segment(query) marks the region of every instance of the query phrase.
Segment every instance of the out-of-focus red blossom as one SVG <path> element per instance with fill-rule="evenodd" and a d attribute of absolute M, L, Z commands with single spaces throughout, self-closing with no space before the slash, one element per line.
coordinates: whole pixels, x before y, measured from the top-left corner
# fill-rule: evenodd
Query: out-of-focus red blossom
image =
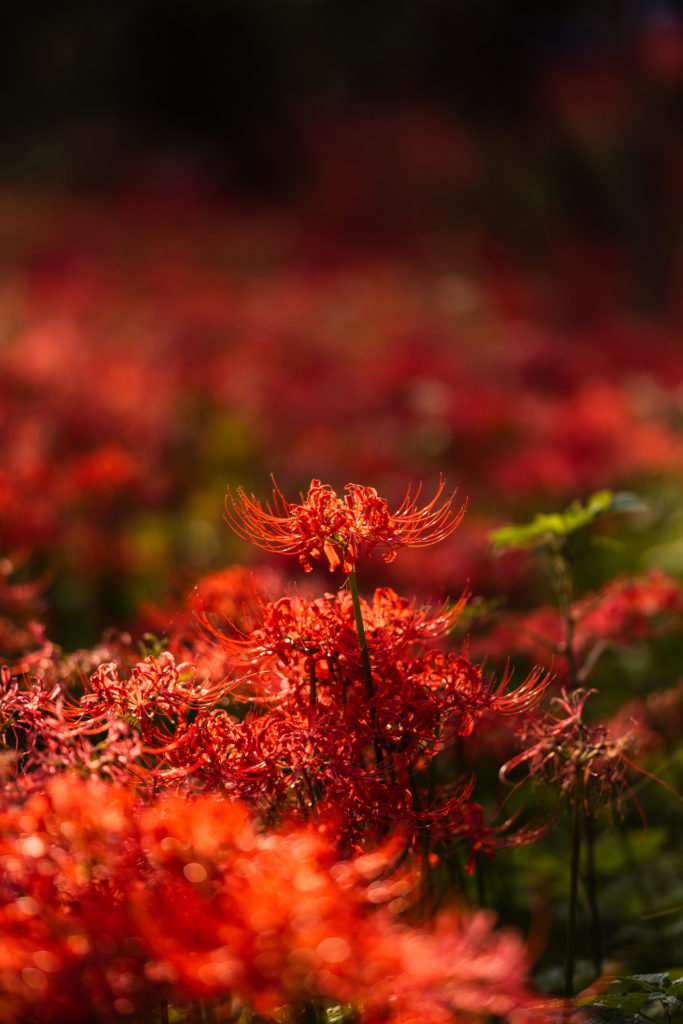
<path fill-rule="evenodd" d="M 44 602 L 41 595 L 45 585 L 39 581 L 17 581 L 12 579 L 18 568 L 17 559 L 0 558 L 0 610 L 2 615 L 12 619 L 19 618 L 36 618 L 44 609 Z"/>
<path fill-rule="evenodd" d="M 589 381 L 567 396 L 530 394 L 521 398 L 512 429 L 515 435 L 513 443 L 506 447 L 505 456 L 495 460 L 492 472 L 502 488 L 514 488 L 515 493 L 573 493 L 604 481 L 606 472 L 610 480 L 623 480 L 635 469 L 652 473 L 670 471 L 683 454 L 680 441 L 666 424 L 651 420 L 644 422 L 635 403 L 623 386 Z"/>
<path fill-rule="evenodd" d="M 391 513 L 387 503 L 373 488 L 351 483 L 346 485 L 346 495 L 340 498 L 331 487 L 314 478 L 300 504 L 288 502 L 275 484 L 272 504 L 262 505 L 254 495 L 250 496 L 240 487 L 234 499 L 229 489 L 226 501 L 226 516 L 236 533 L 265 550 L 285 554 L 296 554 L 305 570 L 312 571 L 311 559 L 326 557 L 331 571 L 341 564 L 344 573 L 352 573 L 357 557 L 379 548 L 386 562 L 391 562 L 400 548 L 429 546 L 449 536 L 462 519 L 464 508 L 453 511 L 453 494 L 440 501 L 445 486 L 441 478 L 435 497 L 426 506 L 418 507 L 420 487 L 413 494 L 410 488 L 398 509 Z"/>
<path fill-rule="evenodd" d="M 572 604 L 574 654 L 582 660 L 608 645 L 629 646 L 680 626 L 683 615 L 683 588 L 679 580 L 654 569 L 641 579 L 621 578 L 614 580 L 597 592 L 582 598 Z M 525 653 L 534 661 L 547 663 L 549 658 L 563 651 L 564 629 L 561 617 L 555 609 L 548 607 L 508 617 L 482 639 L 474 641 L 475 649 L 483 645 L 489 654 L 507 658 L 512 653 Z M 557 673 L 563 672 L 561 660 L 555 659 L 552 666 Z"/>
<path fill-rule="evenodd" d="M 285 581 L 281 573 L 271 567 L 260 567 L 248 569 L 240 565 L 234 565 L 224 569 L 201 577 L 186 599 L 188 606 L 197 613 L 226 617 L 232 621 L 241 622 L 249 613 L 251 608 L 257 601 L 282 589 Z"/>
<path fill-rule="evenodd" d="M 0 558 L 0 660 L 8 663 L 15 672 L 30 671 L 30 666 L 51 653 L 52 647 L 45 637 L 44 626 L 39 622 L 46 608 L 42 594 L 45 584 L 39 580 L 19 581 L 14 578 L 18 568 L 18 559 Z"/>
<path fill-rule="evenodd" d="M 5 1024 L 36 1018 L 47 1024 L 102 1024 L 155 1012 L 162 994 L 172 1002 L 218 998 L 238 1000 L 275 1021 L 281 1007 L 321 998 L 354 1004 L 363 1023 L 450 1021 L 462 1014 L 470 1021 L 488 1021 L 493 1014 L 513 1022 L 546 1018 L 526 983 L 528 968 L 523 942 L 514 932 L 494 932 L 492 915 L 484 911 L 465 918 L 443 913 L 425 930 L 402 924 L 390 907 L 402 886 L 373 886 L 393 857 L 390 848 L 353 861 L 337 862 L 334 850 L 316 831 L 262 832 L 241 806 L 210 795 L 193 799 L 171 794 L 142 804 L 130 789 L 68 775 L 49 780 L 43 792 L 0 804 L 0 1020 Z"/>
<path fill-rule="evenodd" d="M 0 198 L 4 220 L 12 225 L 0 312 L 7 327 L 0 352 L 1 403 L 0 532 L 4 549 L 30 547 L 59 570 L 96 579 L 107 569 L 129 577 L 139 571 L 138 530 L 141 512 L 180 513 L 187 495 L 202 490 L 225 460 L 213 441 L 226 428 L 238 440 L 229 473 L 239 475 L 257 452 L 287 451 L 278 479 L 283 487 L 293 486 L 315 461 L 324 479 L 372 476 L 397 488 L 407 478 L 456 464 L 462 493 L 478 494 L 478 517 L 499 513 L 503 495 L 513 500 L 618 485 L 643 474 L 678 471 L 683 451 L 680 435 L 680 340 L 674 327 L 613 315 L 577 327 L 544 325 L 547 295 L 535 276 L 489 255 L 463 274 L 426 269 L 423 260 L 342 247 L 337 232 L 307 231 L 293 218 L 233 209 L 225 215 L 199 204 L 179 217 L 151 204 L 110 199 L 106 204 L 5 193 Z M 437 578 L 451 586 L 464 577 L 498 581 L 482 544 L 464 554 L 460 546 L 416 566 L 411 581 L 427 587 Z M 576 274 L 603 281 L 583 252 Z M 409 559 L 393 580 L 409 578 Z M 147 226 L 144 247 L 139 244 L 141 217 Z M 250 258 L 266 248 L 268 260 Z"/>
<path fill-rule="evenodd" d="M 367 974 L 373 994 L 361 1019 L 368 1024 L 395 1021 L 404 1024 L 452 1024 L 453 1020 L 481 1021 L 500 1016 L 516 1023 L 552 1020 L 552 1013 L 547 1003 L 540 999 L 529 998 L 524 991 L 524 954 L 517 935 L 512 932 L 493 933 L 494 914 L 480 910 L 470 918 L 458 919 L 445 913 L 438 916 L 429 932 L 392 929 L 387 936 L 386 948 L 389 962 L 382 965 L 369 961 Z"/>
<path fill-rule="evenodd" d="M 656 690 L 642 698 L 626 702 L 606 724 L 610 736 L 621 735 L 630 731 L 638 750 L 659 753 L 679 743 L 683 721 L 683 679 L 670 687 Z"/>
<path fill-rule="evenodd" d="M 61 654 L 47 637 L 44 625 L 36 621 L 32 621 L 22 629 L 6 628 L 7 623 L 0 623 L 4 640 L 12 649 L 7 659 L 10 663 L 12 671 L 18 674 L 39 673 L 48 673 L 57 662 L 61 661 Z"/>
<path fill-rule="evenodd" d="M 140 484 L 141 467 L 134 455 L 119 444 L 109 442 L 101 445 L 85 455 L 76 462 L 72 470 L 72 479 L 67 486 L 73 487 L 74 491 L 81 491 L 85 497 L 120 494 L 125 488 Z"/>
<path fill-rule="evenodd" d="M 180 661 L 193 661 L 198 676 L 218 680 L 227 676 L 232 666 L 225 651 L 212 642 L 208 642 L 205 633 L 199 627 L 201 621 L 209 625 L 210 632 L 229 621 L 236 629 L 246 626 L 254 607 L 271 595 L 284 589 L 285 580 L 275 568 L 265 566 L 248 569 L 239 565 L 232 565 L 225 569 L 202 576 L 178 606 L 164 607 L 145 605 L 140 614 L 140 622 L 153 635 L 164 638 L 171 653 Z"/>

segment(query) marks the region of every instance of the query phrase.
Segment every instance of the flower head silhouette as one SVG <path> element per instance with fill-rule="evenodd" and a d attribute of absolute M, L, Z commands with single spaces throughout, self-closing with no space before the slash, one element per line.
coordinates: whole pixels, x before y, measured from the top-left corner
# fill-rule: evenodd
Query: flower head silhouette
<path fill-rule="evenodd" d="M 263 506 L 256 497 L 239 487 L 234 498 L 229 489 L 226 501 L 226 518 L 237 534 L 268 551 L 297 555 L 306 572 L 312 570 L 312 560 L 326 556 L 331 572 L 340 565 L 345 573 L 352 573 L 358 556 L 379 547 L 386 562 L 392 561 L 398 548 L 428 546 L 445 538 L 458 526 L 464 512 L 464 506 L 456 511 L 453 506 L 453 495 L 443 496 L 444 483 L 441 477 L 435 497 L 421 508 L 418 503 L 421 488 L 409 489 L 398 508 L 392 513 L 387 502 L 373 488 L 351 483 L 345 486 L 346 495 L 339 496 L 330 486 L 314 479 L 299 504 L 288 502 L 275 484 L 272 502 Z"/>

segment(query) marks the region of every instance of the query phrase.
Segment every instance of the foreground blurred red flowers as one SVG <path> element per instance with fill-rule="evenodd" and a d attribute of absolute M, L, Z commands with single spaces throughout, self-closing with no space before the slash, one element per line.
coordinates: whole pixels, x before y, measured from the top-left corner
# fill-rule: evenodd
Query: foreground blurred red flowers
<path fill-rule="evenodd" d="M 464 1014 L 473 1022 L 488 1020 L 492 1014 L 511 1020 L 531 1019 L 532 994 L 526 986 L 527 962 L 523 941 L 513 933 L 492 931 L 493 915 L 484 911 L 462 919 L 453 914 L 439 914 L 432 931 L 408 926 L 393 912 L 392 900 L 410 889 L 409 877 L 388 879 L 392 850 L 342 862 L 320 834 L 304 828 L 281 834 L 260 829 L 243 807 L 219 797 L 167 795 L 144 803 L 131 789 L 68 774 L 48 781 L 44 792 L 0 803 L 0 1021 L 7 1024 L 31 1020 L 57 1024 L 149 1019 L 162 999 L 180 1005 L 194 999 L 225 999 L 227 1019 L 234 1019 L 245 1004 L 271 1020 L 280 1020 L 282 1006 L 301 1007 L 317 999 L 354 1003 L 358 1022 L 450 1022 Z M 374 879 L 382 876 L 381 895 Z"/>
<path fill-rule="evenodd" d="M 288 502 L 275 484 L 273 492 L 273 504 L 268 503 L 264 508 L 254 495 L 249 496 L 239 487 L 235 499 L 228 488 L 226 503 L 226 517 L 237 533 L 263 549 L 279 553 L 297 554 L 306 572 L 312 570 L 311 560 L 326 556 L 331 572 L 340 564 L 347 575 L 353 571 L 356 559 L 361 553 L 368 554 L 376 547 L 382 548 L 385 561 L 392 561 L 398 548 L 428 546 L 446 538 L 458 525 L 464 512 L 464 507 L 455 513 L 452 494 L 439 503 L 444 488 L 443 479 L 439 480 L 436 496 L 421 509 L 417 504 L 421 487 L 413 494 L 410 489 L 396 511 L 391 514 L 387 503 L 373 488 L 351 483 L 346 485 L 346 497 L 341 497 L 329 486 L 314 478 L 300 504 Z"/>

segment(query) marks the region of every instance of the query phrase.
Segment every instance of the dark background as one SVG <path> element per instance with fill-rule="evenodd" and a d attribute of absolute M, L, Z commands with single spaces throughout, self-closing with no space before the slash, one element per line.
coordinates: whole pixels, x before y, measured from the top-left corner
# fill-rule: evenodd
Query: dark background
<path fill-rule="evenodd" d="M 558 233 L 587 245 L 602 241 L 617 245 L 633 269 L 632 303 L 656 314 L 670 312 L 677 276 L 680 196 L 683 189 L 683 30 L 679 3 L 544 3 L 527 0 L 399 0 L 350 3 L 346 0 L 114 0 L 108 3 L 11 4 L 4 9 L 0 53 L 3 83 L 0 93 L 0 181 L 79 192 L 137 187 L 199 190 L 220 197 L 240 195 L 272 203 L 295 203 L 326 179 L 318 140 L 335 134 L 341 119 L 383 117 L 416 103 L 437 109 L 476 153 L 476 166 L 465 183 L 440 176 L 438 197 L 403 193 L 399 183 L 390 202 L 380 181 L 369 181 L 367 197 L 349 202 L 365 226 L 376 216 L 386 224 L 404 221 L 408 215 L 457 220 L 464 209 L 519 257 L 543 259 Z M 373 135 L 367 124 L 342 173 L 363 179 Z M 353 222 L 353 209 L 343 209 L 340 221 Z"/>

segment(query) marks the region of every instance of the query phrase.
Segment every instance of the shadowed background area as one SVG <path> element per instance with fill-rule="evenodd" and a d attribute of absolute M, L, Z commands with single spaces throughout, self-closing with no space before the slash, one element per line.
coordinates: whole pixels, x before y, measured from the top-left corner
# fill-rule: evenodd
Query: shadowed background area
<path fill-rule="evenodd" d="M 562 246 L 596 247 L 628 277 L 628 302 L 659 312 L 674 302 L 680 209 L 683 42 L 680 6 L 672 3 L 518 3 L 435 0 L 351 4 L 330 0 L 218 0 L 65 3 L 37 10 L 35 4 L 15 5 L 6 13 L 1 50 L 4 85 L 0 101 L 3 129 L 0 173 L 5 180 L 78 189 L 109 188 L 143 183 L 151 189 L 209 189 L 215 194 L 307 202 L 345 225 L 384 235 L 428 212 L 448 229 L 489 231 L 520 258 L 542 260 Z"/>

